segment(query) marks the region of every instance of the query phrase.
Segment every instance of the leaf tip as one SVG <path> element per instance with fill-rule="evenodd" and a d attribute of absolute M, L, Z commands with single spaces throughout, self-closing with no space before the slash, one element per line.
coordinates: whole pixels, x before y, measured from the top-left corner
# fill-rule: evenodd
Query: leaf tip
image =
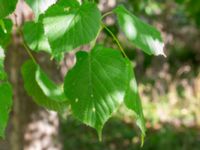
<path fill-rule="evenodd" d="M 141 143 L 140 147 L 143 147 L 145 138 L 145 133 L 142 133 L 141 138 Z"/>
<path fill-rule="evenodd" d="M 98 137 L 99 142 L 102 142 L 102 130 L 99 130 L 97 131 Z"/>
<path fill-rule="evenodd" d="M 162 55 L 166 58 L 167 57 L 165 53 L 164 54 L 164 51 Z"/>
<path fill-rule="evenodd" d="M 96 129 L 98 137 L 99 142 L 102 142 L 102 126 L 98 127 Z"/>
<path fill-rule="evenodd" d="M 164 57 L 165 59 L 167 57 L 165 53 L 164 52 L 164 51 L 159 52 L 161 53 L 157 53 L 154 55 L 159 56 L 160 55 Z"/>
<path fill-rule="evenodd" d="M 155 42 L 149 42 L 152 43 L 152 49 L 154 49 L 154 53 L 153 51 L 154 55 L 158 56 L 161 55 L 165 57 L 166 58 L 167 57 L 165 53 L 164 52 L 164 48 L 165 44 L 162 42 L 158 40 L 153 41 Z"/>

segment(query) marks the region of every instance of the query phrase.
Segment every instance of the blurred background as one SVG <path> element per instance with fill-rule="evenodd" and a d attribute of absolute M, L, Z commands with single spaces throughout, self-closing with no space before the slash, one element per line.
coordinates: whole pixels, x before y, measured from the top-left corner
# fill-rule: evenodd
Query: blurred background
<path fill-rule="evenodd" d="M 106 124 L 103 131 L 103 141 L 99 142 L 95 131 L 80 122 L 71 116 L 70 111 L 60 115 L 46 110 L 37 106 L 26 93 L 23 88 L 23 82 L 21 77 L 20 68 L 22 64 L 28 57 L 23 48 L 20 36 L 13 32 L 13 39 L 8 48 L 6 62 L 6 69 L 10 76 L 10 80 L 13 85 L 14 91 L 14 103 L 7 131 L 5 140 L 0 140 L 0 150 L 79 150 L 160 150 L 200 150 L 200 1 L 190 0 L 98 0 L 97 3 L 103 14 L 113 9 L 117 4 L 123 4 L 132 12 L 137 16 L 157 28 L 162 34 L 165 44 L 165 51 L 167 58 L 160 56 L 148 56 L 138 49 L 127 40 L 118 27 L 115 16 L 107 16 L 104 21 L 109 27 L 119 38 L 128 56 L 135 63 L 135 70 L 143 106 L 144 113 L 146 120 L 147 133 L 143 147 L 140 147 L 140 132 L 135 123 L 134 115 L 122 105 L 119 110 Z M 60 67 L 54 61 L 50 61 L 50 56 L 44 53 L 34 54 L 37 59 L 45 70 L 54 81 L 61 83 L 65 74 L 74 64 L 74 52 L 65 55 L 65 58 Z M 10 16 L 16 26 L 23 25 L 24 21 L 31 20 L 34 16 L 31 10 L 23 0 L 19 0 L 15 13 Z M 117 48 L 109 34 L 104 30 L 98 39 L 99 43 L 103 43 L 109 47 Z"/>

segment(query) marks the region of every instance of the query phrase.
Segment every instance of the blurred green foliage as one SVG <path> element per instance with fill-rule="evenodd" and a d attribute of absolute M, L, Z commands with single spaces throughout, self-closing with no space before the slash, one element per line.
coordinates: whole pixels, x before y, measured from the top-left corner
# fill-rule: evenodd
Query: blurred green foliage
<path fill-rule="evenodd" d="M 76 149 L 87 150 L 131 150 L 135 149 L 150 150 L 199 150 L 200 146 L 200 92 L 200 46 L 199 42 L 200 32 L 200 1 L 190 0 L 118 0 L 117 3 L 122 3 L 132 12 L 139 17 L 159 28 L 162 32 L 166 44 L 165 46 L 167 58 L 148 56 L 140 51 L 133 45 L 129 44 L 123 36 L 115 23 L 111 24 L 108 28 L 116 34 L 118 34 L 128 57 L 135 63 L 136 76 L 139 83 L 139 88 L 143 102 L 144 112 L 147 122 L 147 134 L 144 145 L 141 149 L 140 144 L 139 130 L 135 130 L 134 117 L 122 106 L 119 113 L 107 123 L 103 131 L 104 137 L 103 142 L 99 143 L 94 131 L 70 117 L 67 121 L 61 121 L 61 139 L 63 142 L 63 149 L 78 150 Z M 105 31 L 104 40 L 105 44 L 112 47 L 112 39 Z M 125 118 L 122 116 L 129 116 Z"/>
<path fill-rule="evenodd" d="M 148 129 L 147 134 L 148 135 L 145 140 L 144 146 L 142 148 L 140 145 L 140 139 L 134 131 L 132 123 L 127 123 L 119 120 L 119 118 L 112 118 L 107 124 L 103 132 L 104 136 L 103 142 L 99 142 L 96 136 L 95 131 L 87 127 L 71 118 L 69 118 L 67 122 L 62 122 L 60 133 L 64 134 L 61 138 L 62 143 L 64 144 L 63 147 L 64 150 L 70 149 L 71 150 L 75 150 L 79 149 L 84 150 L 173 150 L 188 150 L 190 149 L 195 150 L 199 150 L 200 144 L 200 134 L 196 128 L 187 128 L 183 126 L 181 128 L 177 128 L 169 124 L 165 124 L 159 129 L 152 128 L 152 127 Z"/>

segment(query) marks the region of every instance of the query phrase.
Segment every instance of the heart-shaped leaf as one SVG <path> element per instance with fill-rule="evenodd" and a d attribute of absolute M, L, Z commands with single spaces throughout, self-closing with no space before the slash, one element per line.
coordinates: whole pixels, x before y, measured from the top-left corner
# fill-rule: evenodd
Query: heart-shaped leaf
<path fill-rule="evenodd" d="M 47 10 L 44 16 L 43 21 L 46 35 L 47 35 L 49 42 L 51 46 L 53 55 L 59 54 L 59 53 L 72 50 L 84 44 L 86 44 L 93 40 L 97 35 L 98 31 L 100 27 L 101 20 L 101 16 L 100 12 L 97 7 L 96 4 L 92 3 L 83 3 L 81 6 L 77 1 L 73 0 L 68 0 L 70 1 L 62 1 L 54 5 Z"/>
<path fill-rule="evenodd" d="M 144 22 L 140 19 L 135 16 L 124 7 L 122 6 L 118 6 L 114 11 L 117 15 L 118 20 L 120 27 L 125 34 L 128 39 L 133 42 L 133 44 L 137 47 L 141 49 L 146 53 L 150 55 L 164 55 L 165 57 L 164 51 L 163 53 L 164 44 L 162 40 L 160 32 L 155 28 Z"/>
<path fill-rule="evenodd" d="M 65 94 L 69 99 L 72 109 L 74 115 L 80 120 L 86 124 L 96 129 L 99 135 L 100 140 L 101 138 L 101 133 L 104 123 L 111 117 L 112 113 L 116 111 L 120 104 L 123 102 L 127 87 L 128 77 L 128 68 L 125 60 L 119 51 L 108 48 L 104 48 L 103 46 L 97 46 L 90 52 L 77 52 L 77 61 L 75 67 L 69 71 L 65 78 L 64 86 Z"/>

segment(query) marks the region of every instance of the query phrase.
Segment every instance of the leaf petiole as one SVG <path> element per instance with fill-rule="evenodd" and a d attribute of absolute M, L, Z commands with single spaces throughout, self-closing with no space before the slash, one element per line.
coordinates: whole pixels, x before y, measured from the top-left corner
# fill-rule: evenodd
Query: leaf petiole
<path fill-rule="evenodd" d="M 20 34 L 22 37 L 22 44 L 24 47 L 29 56 L 36 65 L 38 64 L 31 52 L 26 43 L 25 42 L 23 34 L 20 28 L 18 30 Z"/>
<path fill-rule="evenodd" d="M 102 26 L 101 26 L 97 34 L 97 35 L 94 40 L 90 43 L 91 49 L 94 48 L 94 47 L 96 44 L 98 38 L 103 28 Z"/>
<path fill-rule="evenodd" d="M 103 28 L 107 30 L 110 35 L 111 35 L 113 39 L 117 44 L 119 48 L 125 57 L 128 58 L 128 57 L 125 52 L 123 48 L 118 39 L 106 25 L 102 22 L 101 24 Z"/>
<path fill-rule="evenodd" d="M 103 19 L 109 15 L 113 14 L 113 11 L 110 11 L 106 13 L 100 18 Z"/>

